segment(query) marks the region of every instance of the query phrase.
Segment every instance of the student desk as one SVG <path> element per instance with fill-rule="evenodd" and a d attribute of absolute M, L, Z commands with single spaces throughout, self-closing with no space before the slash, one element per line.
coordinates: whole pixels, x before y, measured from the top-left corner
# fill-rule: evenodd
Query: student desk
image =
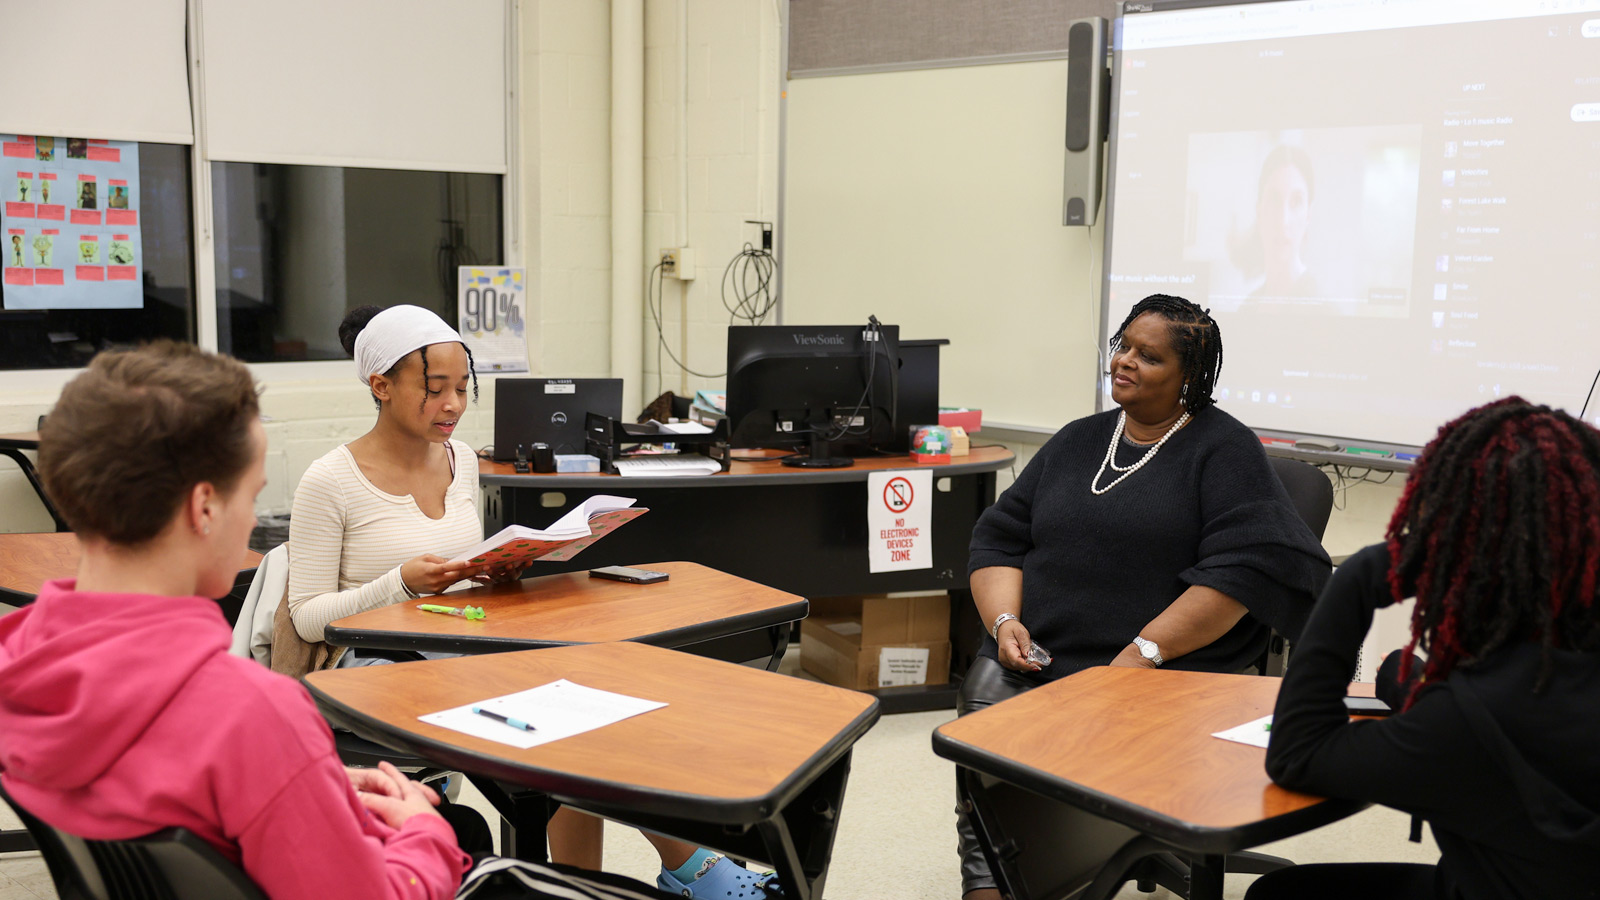
<path fill-rule="evenodd" d="M 554 647 L 568 644 L 631 641 L 678 649 L 735 662 L 768 657 L 774 667 L 787 644 L 790 623 L 807 616 L 808 600 L 688 561 L 644 564 L 639 567 L 670 573 L 667 582 L 642 585 L 590 578 L 585 571 L 551 575 L 461 591 L 378 608 L 337 620 L 326 628 L 327 643 L 360 648 L 436 651 L 472 654 Z M 417 610 L 422 603 L 483 607 L 488 617 L 479 621 Z"/>
<path fill-rule="evenodd" d="M 1358 812 L 1368 804 L 1329 800 L 1286 790 L 1272 783 L 1264 770 L 1264 750 L 1210 736 L 1272 713 L 1280 681 L 1276 678 L 1097 666 L 940 726 L 933 734 L 934 753 L 957 763 L 965 798 L 974 804 L 979 834 L 1003 891 L 1021 900 L 1046 900 L 1091 884 L 1087 897 L 1110 897 L 1131 865 L 1158 852 L 1171 852 L 1191 862 L 1193 900 L 1221 900 L 1225 854 L 1306 831 Z"/>
<path fill-rule="evenodd" d="M 852 745 L 878 720 L 877 702 L 865 694 L 627 641 L 314 672 L 305 681 L 328 721 L 378 743 L 475 775 L 502 813 L 519 826 L 515 842 L 534 858 L 543 858 L 543 816 L 529 816 L 493 785 L 495 781 L 519 785 L 594 813 L 742 857 L 774 863 L 790 899 L 807 900 L 822 894 L 848 773 Z M 667 707 L 526 751 L 424 723 L 417 716 L 535 687 L 562 678 L 590 687 L 668 703 Z"/>
<path fill-rule="evenodd" d="M 69 532 L 0 534 L 0 602 L 19 607 L 32 601 L 45 581 L 76 576 L 80 555 L 77 536 Z M 246 549 L 236 585 L 248 586 L 263 555 Z M 237 616 L 238 604 L 234 603 L 229 620 Z"/>
<path fill-rule="evenodd" d="M 66 532 L 70 530 L 46 495 L 37 472 L 32 462 L 22 451 L 37 451 L 39 444 L 39 433 L 34 431 L 20 433 L 0 434 L 0 456 L 6 456 L 15 461 L 45 508 L 55 523 L 57 532 Z"/>
<path fill-rule="evenodd" d="M 952 618 L 971 607 L 967 578 L 968 545 L 978 516 L 994 502 L 998 471 L 1013 465 L 1016 456 L 1002 447 L 979 447 L 945 465 L 915 464 L 905 455 L 863 458 L 844 469 L 803 469 L 784 467 L 775 459 L 733 462 L 729 472 L 699 477 L 624 477 L 594 474 L 516 475 L 509 464 L 484 462 L 480 466 L 486 534 L 513 523 L 543 528 L 586 498 L 602 493 L 632 497 L 651 511 L 588 548 L 576 560 L 547 571 L 563 571 L 657 559 L 688 560 L 808 598 L 904 591 L 952 591 Z M 868 572 L 866 479 L 872 471 L 925 468 L 933 470 L 933 563 L 930 569 L 876 573 Z M 886 689 L 880 696 L 887 712 L 952 707 L 955 689 L 943 686 Z"/>

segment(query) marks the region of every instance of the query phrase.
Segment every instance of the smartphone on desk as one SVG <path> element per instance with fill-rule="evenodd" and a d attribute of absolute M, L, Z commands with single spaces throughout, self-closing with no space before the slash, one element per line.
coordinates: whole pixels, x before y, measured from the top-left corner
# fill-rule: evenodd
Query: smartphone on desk
<path fill-rule="evenodd" d="M 664 581 L 669 578 L 669 573 L 622 566 L 609 566 L 591 569 L 589 573 L 592 578 L 599 578 L 637 584 L 650 584 Z"/>
<path fill-rule="evenodd" d="M 1354 715 L 1381 717 L 1393 715 L 1393 709 L 1385 702 L 1376 698 L 1345 696 L 1344 703 L 1348 713 Z"/>

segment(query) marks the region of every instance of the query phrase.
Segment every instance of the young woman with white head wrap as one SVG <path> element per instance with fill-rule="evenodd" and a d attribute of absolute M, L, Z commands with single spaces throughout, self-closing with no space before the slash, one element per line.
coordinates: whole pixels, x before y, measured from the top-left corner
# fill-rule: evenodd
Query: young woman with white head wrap
<path fill-rule="evenodd" d="M 296 630 L 305 641 L 320 641 L 327 623 L 348 615 L 482 580 L 513 575 L 446 561 L 482 540 L 482 527 L 475 502 L 478 490 L 476 457 L 468 446 L 451 438 L 475 386 L 470 357 L 458 333 L 432 312 L 413 305 L 387 308 L 363 307 L 349 313 L 340 327 L 340 340 L 357 361 L 358 376 L 378 405 L 378 418 L 371 431 L 317 459 L 303 476 L 296 493 L 290 527 L 289 607 Z"/>
<path fill-rule="evenodd" d="M 305 641 L 321 640 L 325 626 L 336 618 L 472 582 L 517 577 L 521 569 L 496 572 L 446 562 L 483 539 L 475 501 L 478 491 L 477 459 L 468 446 L 450 438 L 476 388 L 471 357 L 459 334 L 433 312 L 412 305 L 386 308 L 364 307 L 350 312 L 340 327 L 340 341 L 356 361 L 358 376 L 378 403 L 378 419 L 370 432 L 313 462 L 297 489 L 291 522 L 289 603 L 296 630 Z M 688 844 L 646 832 L 664 863 L 657 885 L 704 896 L 756 892 L 756 884 L 770 879 Z M 601 861 L 601 821 L 564 808 L 549 823 L 554 861 L 598 869 Z"/>

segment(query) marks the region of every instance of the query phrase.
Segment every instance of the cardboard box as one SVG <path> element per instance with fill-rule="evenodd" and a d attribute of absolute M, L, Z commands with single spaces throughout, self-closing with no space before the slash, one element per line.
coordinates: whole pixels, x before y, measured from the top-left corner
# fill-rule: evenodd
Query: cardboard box
<path fill-rule="evenodd" d="M 970 455 L 970 439 L 965 429 L 959 425 L 949 426 L 952 438 L 951 457 L 964 457 Z"/>
<path fill-rule="evenodd" d="M 858 690 L 878 688 L 882 679 L 880 664 L 890 662 L 889 680 L 904 684 L 942 684 L 948 682 L 950 653 L 949 630 L 950 600 L 947 593 L 880 595 L 813 599 L 810 614 L 801 627 L 801 668 L 829 683 Z"/>
<path fill-rule="evenodd" d="M 852 618 L 823 619 L 812 616 L 802 622 L 801 663 L 803 669 L 827 683 L 857 690 L 867 690 L 885 686 L 948 683 L 949 677 L 950 643 L 947 638 L 935 641 L 909 641 L 886 645 L 862 644 L 864 629 L 859 620 Z M 888 671 L 881 670 L 884 664 L 888 664 Z"/>
<path fill-rule="evenodd" d="M 950 623 L 950 600 L 947 592 L 929 593 L 906 592 L 896 594 L 860 595 L 814 599 L 810 601 L 809 617 L 820 619 L 850 618 L 861 624 L 863 633 L 862 645 L 885 645 L 899 643 L 948 640 Z"/>

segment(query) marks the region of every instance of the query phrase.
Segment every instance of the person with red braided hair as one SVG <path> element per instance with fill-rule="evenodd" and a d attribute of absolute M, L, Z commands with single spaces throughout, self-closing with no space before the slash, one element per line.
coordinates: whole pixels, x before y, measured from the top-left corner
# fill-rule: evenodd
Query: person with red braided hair
<path fill-rule="evenodd" d="M 1387 805 L 1428 821 L 1442 854 L 1436 866 L 1371 863 L 1296 866 L 1264 876 L 1252 885 L 1246 900 L 1281 898 L 1534 898 L 1600 897 L 1600 618 L 1600 433 L 1564 412 L 1513 397 L 1471 411 L 1443 427 L 1421 454 L 1390 523 L 1386 542 L 1364 548 L 1339 568 L 1307 622 L 1278 698 L 1265 767 L 1275 782 L 1295 790 Z M 1341 701 L 1375 610 L 1415 596 L 1410 646 L 1387 659 L 1377 679 L 1379 695 L 1398 711 L 1388 719 L 1351 722 Z"/>

